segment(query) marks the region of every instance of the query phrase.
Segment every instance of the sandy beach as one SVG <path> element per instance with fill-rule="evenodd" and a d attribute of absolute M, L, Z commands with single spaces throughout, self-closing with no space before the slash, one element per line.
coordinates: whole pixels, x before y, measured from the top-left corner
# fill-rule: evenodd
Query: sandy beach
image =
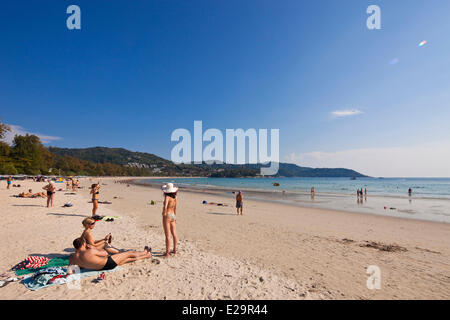
<path fill-rule="evenodd" d="M 325 299 L 450 299 L 450 224 L 294 206 L 286 204 L 244 200 L 244 217 L 236 216 L 233 199 L 208 193 L 180 190 L 177 226 L 180 241 L 178 254 L 168 259 L 161 257 L 164 250 L 164 236 L 161 224 L 162 196 L 161 189 L 113 182 L 118 178 L 101 178 L 100 199 L 113 204 L 100 204 L 98 214 L 121 217 L 112 222 L 99 222 L 93 231 L 95 238 L 102 238 L 111 231 L 113 237 L 113 245 L 118 248 L 142 250 L 145 245 L 151 245 L 155 261 L 144 260 L 125 265 L 118 271 L 106 274 L 106 279 L 99 283 L 92 283 L 92 278 L 83 278 L 81 290 L 71 289 L 62 284 L 32 292 L 18 281 L 0 289 L 0 299 Z M 11 196 L 32 188 L 35 193 L 46 184 L 21 180 L 22 187 L 6 190 L 6 183 L 0 187 L 0 205 L 3 222 L 0 227 L 2 236 L 0 273 L 6 272 L 29 255 L 61 256 L 73 253 L 72 241 L 82 233 L 82 218 L 91 215 L 92 206 L 88 186 L 95 181 L 80 179 L 82 188 L 74 196 L 65 191 L 57 192 L 54 208 L 46 208 L 46 200 L 16 198 Z M 381 290 L 367 289 L 367 268 L 374 265 L 381 269 Z M 225 206 L 203 205 L 202 200 L 225 204 Z M 63 208 L 63 203 L 73 202 L 73 207 Z M 150 205 L 150 200 L 155 200 L 157 205 Z"/>

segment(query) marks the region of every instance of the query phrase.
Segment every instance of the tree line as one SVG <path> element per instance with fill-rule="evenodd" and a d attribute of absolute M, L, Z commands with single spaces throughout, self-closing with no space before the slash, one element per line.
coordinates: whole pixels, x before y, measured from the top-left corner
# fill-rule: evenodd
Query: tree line
<path fill-rule="evenodd" d="M 16 135 L 13 140 L 11 146 L 2 140 L 5 138 L 6 133 L 11 130 L 9 126 L 0 122 L 0 174 L 9 174 L 13 175 L 17 174 L 36 175 L 64 175 L 62 176 L 75 175 L 104 176 L 137 176 L 152 175 L 151 170 L 138 168 L 132 168 L 110 163 L 96 163 L 92 161 L 87 161 L 69 156 L 62 156 L 51 153 L 42 143 L 39 137 L 31 134 L 21 135 Z"/>
<path fill-rule="evenodd" d="M 3 141 L 7 132 L 10 131 L 10 127 L 0 122 L 0 174 L 7 175 L 25 174 L 26 175 L 50 175 L 69 176 L 73 175 L 94 176 L 207 176 L 227 176 L 223 173 L 215 174 L 219 170 L 203 165 L 198 166 L 186 164 L 178 165 L 166 160 L 164 164 L 160 163 L 162 161 L 155 158 L 153 162 L 159 165 L 161 169 L 156 172 L 151 168 L 143 168 L 124 165 L 108 162 L 97 162 L 90 160 L 85 160 L 65 154 L 56 154 L 56 148 L 47 148 L 43 144 L 38 136 L 30 134 L 22 135 L 16 135 L 13 140 L 11 146 Z M 236 177 L 255 174 L 254 171 L 243 169 L 225 170 L 228 176 Z M 113 159 L 120 158 L 120 154 L 118 150 L 114 150 L 109 158 Z M 51 151 L 55 149 L 55 153 Z"/>

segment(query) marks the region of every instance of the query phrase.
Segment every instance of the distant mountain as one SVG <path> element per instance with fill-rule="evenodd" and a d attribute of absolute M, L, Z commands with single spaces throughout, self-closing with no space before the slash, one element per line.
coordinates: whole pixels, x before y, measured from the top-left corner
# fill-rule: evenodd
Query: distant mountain
<path fill-rule="evenodd" d="M 121 148 L 116 148 L 98 147 L 77 149 L 49 147 L 48 150 L 53 154 L 61 156 L 68 156 L 87 161 L 104 164 L 110 163 L 126 167 L 141 169 L 142 174 L 157 175 L 191 176 L 232 177 L 257 176 L 262 165 L 258 164 L 235 165 L 225 164 L 219 164 L 209 165 L 203 164 L 195 165 L 189 164 L 177 165 L 170 161 L 152 154 L 140 152 L 134 152 Z M 277 176 L 290 177 L 346 177 L 350 178 L 365 177 L 365 176 L 353 170 L 341 168 L 334 169 L 328 168 L 317 168 L 301 167 L 294 164 L 284 163 L 280 163 Z"/>
<path fill-rule="evenodd" d="M 292 177 L 346 177 L 353 178 L 364 177 L 368 177 L 360 173 L 350 169 L 340 168 L 317 168 L 301 167 L 297 165 L 293 164 L 285 163 L 280 163 L 278 174 L 279 176 Z"/>

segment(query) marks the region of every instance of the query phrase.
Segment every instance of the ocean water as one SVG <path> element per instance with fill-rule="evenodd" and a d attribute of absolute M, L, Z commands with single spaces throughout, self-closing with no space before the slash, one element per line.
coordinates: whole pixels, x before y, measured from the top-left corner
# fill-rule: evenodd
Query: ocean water
<path fill-rule="evenodd" d="M 216 190 L 232 198 L 231 191 L 242 190 L 247 198 L 297 204 L 303 206 L 331 209 L 398 217 L 443 222 L 450 223 L 450 178 L 358 178 L 354 180 L 347 178 L 210 178 L 175 178 L 173 179 L 142 179 L 135 182 L 146 184 L 161 185 L 170 181 L 178 186 L 191 189 L 204 190 Z M 362 203 L 357 201 L 356 189 L 367 189 L 367 196 Z M 315 187 L 315 198 L 311 197 L 310 193 L 311 187 Z M 412 197 L 408 195 L 408 188 L 412 188 Z M 280 186 L 273 186 L 276 182 Z"/>
<path fill-rule="evenodd" d="M 232 189 L 237 190 L 242 189 L 246 190 L 285 191 L 309 193 L 313 186 L 316 193 L 322 193 L 352 195 L 356 194 L 356 190 L 361 188 L 366 189 L 370 195 L 389 196 L 399 196 L 408 197 L 408 189 L 412 188 L 414 197 L 419 198 L 425 198 L 450 199 L 450 178 L 358 178 L 356 181 L 349 178 L 241 178 L 237 179 L 229 178 L 178 178 L 174 179 L 165 179 L 147 180 L 146 182 L 161 184 L 168 182 L 172 182 L 180 186 L 186 186 L 200 188 L 209 188 Z M 272 184 L 279 183 L 278 187 Z"/>

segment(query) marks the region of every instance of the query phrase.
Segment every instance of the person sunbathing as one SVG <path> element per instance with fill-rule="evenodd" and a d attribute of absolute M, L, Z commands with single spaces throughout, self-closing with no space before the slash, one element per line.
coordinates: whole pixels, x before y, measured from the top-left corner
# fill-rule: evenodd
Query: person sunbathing
<path fill-rule="evenodd" d="M 32 196 L 32 198 L 37 198 L 39 197 L 46 198 L 47 196 L 45 192 L 37 192 L 39 193 L 34 193 Z"/>
<path fill-rule="evenodd" d="M 18 195 L 19 197 L 26 198 L 32 198 L 33 195 L 32 190 L 33 189 L 29 189 L 28 192 L 28 193 L 23 192 Z"/>
<path fill-rule="evenodd" d="M 41 197 L 45 198 L 46 196 L 46 194 L 44 192 L 32 193 L 32 189 L 30 189 L 29 188 L 28 193 L 23 192 L 18 195 L 17 197 L 26 198 L 34 198 Z"/>
<path fill-rule="evenodd" d="M 90 245 L 88 245 L 84 239 L 80 237 L 73 241 L 73 245 L 76 250 L 76 252 L 69 257 L 69 266 L 77 265 L 81 268 L 92 270 L 111 270 L 126 263 L 133 262 L 138 260 L 151 258 L 152 256 L 149 248 L 145 247 L 143 252 L 130 251 L 114 254 L 108 257 L 108 253 L 104 250 L 100 250 Z M 73 273 L 73 269 L 69 267 L 69 274 Z"/>
<path fill-rule="evenodd" d="M 96 248 L 97 249 L 103 249 L 109 253 L 110 254 L 116 254 L 120 251 L 110 246 L 111 240 L 111 234 L 106 235 L 104 239 L 99 240 L 95 240 L 92 234 L 92 231 L 95 226 L 96 221 L 92 218 L 88 217 L 83 220 L 82 223 L 85 229 L 82 234 L 81 237 L 82 238 L 90 245 Z"/>

